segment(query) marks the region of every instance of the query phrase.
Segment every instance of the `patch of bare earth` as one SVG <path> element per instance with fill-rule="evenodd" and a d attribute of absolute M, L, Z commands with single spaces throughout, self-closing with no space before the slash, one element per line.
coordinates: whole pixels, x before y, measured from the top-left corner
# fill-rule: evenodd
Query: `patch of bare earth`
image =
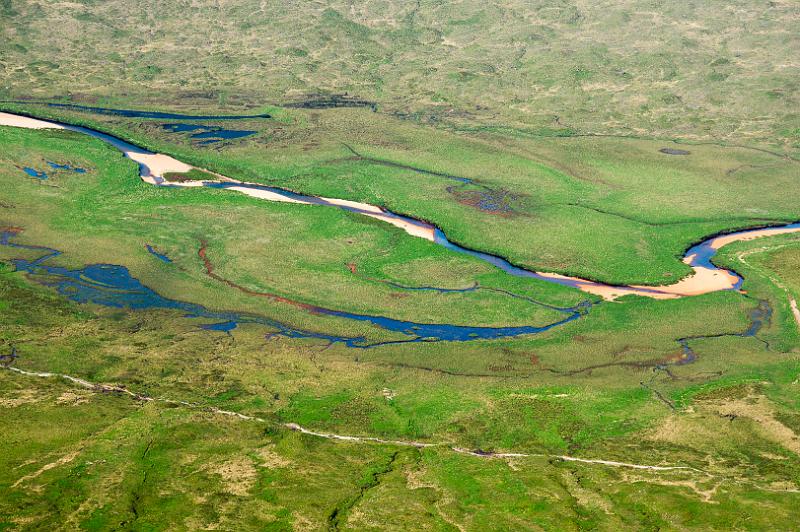
<path fill-rule="evenodd" d="M 21 390 L 16 392 L 13 397 L 0 397 L 0 408 L 15 408 L 27 404 L 35 403 L 41 400 L 42 398 L 38 393 L 32 390 Z"/>
<path fill-rule="evenodd" d="M 247 496 L 254 485 L 257 477 L 257 471 L 251 459 L 244 457 L 237 457 L 218 464 L 210 464 L 205 469 L 210 473 L 215 474 L 220 476 L 226 492 L 239 496 Z"/>
<path fill-rule="evenodd" d="M 74 460 L 78 455 L 80 451 L 73 451 L 50 463 L 46 464 L 34 472 L 24 476 L 17 480 L 11 487 L 16 488 L 21 484 L 29 481 L 35 479 L 47 471 L 70 462 Z M 40 491 L 42 488 L 38 486 L 31 488 L 34 491 Z"/>
<path fill-rule="evenodd" d="M 762 396 L 751 395 L 741 399 L 736 399 L 713 405 L 719 415 L 728 417 L 733 416 L 747 418 L 755 422 L 758 430 L 765 439 L 769 440 L 796 454 L 800 455 L 800 437 L 791 429 L 775 418 L 773 410 L 768 400 Z"/>
<path fill-rule="evenodd" d="M 292 462 L 274 451 L 274 445 L 269 446 L 263 447 L 257 450 L 256 453 L 260 461 L 259 466 L 270 469 L 282 468 L 290 466 Z"/>
<path fill-rule="evenodd" d="M 424 489 L 430 489 L 437 493 L 438 497 L 434 505 L 440 517 L 446 522 L 461 532 L 466 532 L 466 527 L 457 521 L 444 510 L 445 507 L 455 502 L 455 501 L 447 492 L 436 485 L 424 479 L 426 472 L 422 469 L 411 469 L 406 474 L 406 486 L 409 490 Z"/>
<path fill-rule="evenodd" d="M 56 404 L 61 405 L 76 406 L 88 402 L 90 394 L 77 393 L 70 391 L 65 391 L 55 400 Z"/>

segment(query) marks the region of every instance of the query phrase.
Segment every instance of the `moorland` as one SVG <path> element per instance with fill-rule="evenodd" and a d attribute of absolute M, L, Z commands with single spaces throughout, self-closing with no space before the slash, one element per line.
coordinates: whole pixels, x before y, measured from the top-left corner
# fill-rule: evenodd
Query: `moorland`
<path fill-rule="evenodd" d="M 712 261 L 745 279 L 740 288 L 666 300 L 627 295 L 613 301 L 566 286 L 518 276 L 361 214 L 323 206 L 265 201 L 219 188 L 154 186 L 143 181 L 137 164 L 103 141 L 72 131 L 0 127 L 0 425 L 7 440 L 0 458 L 0 527 L 8 529 L 434 529 L 438 530 L 571 529 L 790 529 L 798 496 L 800 429 L 799 237 L 789 234 L 724 245 Z M 800 171 L 792 26 L 799 13 L 789 3 L 730 3 L 584 2 L 416 4 L 386 2 L 314 5 L 260 2 L 56 3 L 2 1 L 0 110 L 92 128 L 199 168 L 173 181 L 223 176 L 300 193 L 366 203 L 431 223 L 459 245 L 505 258 L 519 267 L 622 285 L 664 286 L 692 274 L 681 258 L 690 246 L 714 234 L 799 221 L 796 186 Z M 375 316 L 408 323 L 491 328 L 559 325 L 536 333 L 455 341 L 351 317 Z M 110 14 L 115 8 L 130 14 L 124 24 Z"/>

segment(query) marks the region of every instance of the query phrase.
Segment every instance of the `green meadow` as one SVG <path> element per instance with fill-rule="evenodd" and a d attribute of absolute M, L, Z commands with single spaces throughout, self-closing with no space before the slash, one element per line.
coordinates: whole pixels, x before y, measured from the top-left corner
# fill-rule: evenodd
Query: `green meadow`
<path fill-rule="evenodd" d="M 323 333 L 365 336 L 372 341 L 398 340 L 401 336 L 368 324 L 311 313 L 276 300 L 255 297 L 209 276 L 198 251 L 203 245 L 217 275 L 249 290 L 329 308 L 419 321 L 491 326 L 551 323 L 564 315 L 534 302 L 564 307 L 593 300 L 589 315 L 545 333 L 506 340 L 404 344 L 358 350 L 316 339 L 284 339 L 263 325 L 244 325 L 229 334 L 198 329 L 204 321 L 170 310 L 134 311 L 73 303 L 7 264 L 2 273 L 2 341 L 6 354 L 16 349 L 15 368 L 69 375 L 95 383 L 110 383 L 157 400 L 150 401 L 82 387 L 68 380 L 2 372 L 4 430 L 16 442 L 5 457 L 2 512 L 9 528 L 56 526 L 93 529 L 234 528 L 514 528 L 628 527 L 641 528 L 723 527 L 732 514 L 769 525 L 791 522 L 795 463 L 797 332 L 786 295 L 800 293 L 790 270 L 797 237 L 774 237 L 728 247 L 719 260 L 745 274 L 747 295 L 727 291 L 667 302 L 631 297 L 612 303 L 548 283 L 511 277 L 473 258 L 451 252 L 382 223 L 331 208 L 265 202 L 222 190 L 157 188 L 139 181 L 136 165 L 100 141 L 76 133 L 2 128 L 2 225 L 22 228 L 12 242 L 56 248 L 64 253 L 48 263 L 73 268 L 96 263 L 121 264 L 145 284 L 165 296 L 222 311 L 244 311 Z M 320 432 L 434 444 L 429 448 L 329 440 L 288 430 L 287 422 Z M 657 471 L 560 460 L 559 455 L 633 464 L 692 468 Z M 739 336 L 751 326 L 750 314 L 765 299 L 773 312 L 755 337 Z M 53 169 L 45 181 L 29 177 L 21 167 L 48 169 L 47 161 L 87 169 L 85 174 Z M 458 448 L 531 455 L 508 459 L 473 456 L 453 451 Z M 0 257 L 36 259 L 43 252 L 3 246 Z M 478 283 L 479 291 L 441 293 L 407 290 L 411 287 L 467 288 Z M 683 338 L 697 356 L 693 363 L 681 364 Z M 260 420 L 237 419 L 212 410 L 234 411 Z M 148 244 L 171 259 L 167 264 L 146 251 Z"/>
<path fill-rule="evenodd" d="M 618 284 L 669 284 L 691 272 L 679 259 L 690 245 L 716 232 L 800 219 L 800 210 L 786 188 L 793 186 L 800 162 L 752 149 L 629 139 L 568 138 L 524 139 L 477 136 L 465 138 L 361 110 L 288 111 L 273 119 L 202 121 L 203 125 L 258 131 L 255 135 L 231 143 L 202 145 L 188 135 L 164 130 L 165 120 L 130 119 L 39 105 L 7 104 L 1 108 L 92 127 L 229 177 L 283 187 L 298 192 L 367 202 L 437 224 L 453 242 L 508 258 L 511 262 L 533 269 L 571 275 Z M 662 154 L 663 148 L 684 149 L 689 155 Z"/>
<path fill-rule="evenodd" d="M 794 233 L 725 245 L 712 261 L 743 276 L 742 288 L 664 301 L 630 295 L 611 302 L 567 286 L 510 275 L 489 264 L 359 214 L 328 206 L 270 202 L 223 189 L 155 187 L 140 180 L 138 165 L 102 141 L 77 132 L 0 127 L 0 435 L 0 531 L 313 530 L 788 530 L 796 528 L 800 489 L 800 236 Z M 288 2 L 246 0 L 177 2 L 0 0 L 0 110 L 94 129 L 198 167 L 169 181 L 212 179 L 211 173 L 309 195 L 364 202 L 435 224 L 454 244 L 503 257 L 516 266 L 616 284 L 670 285 L 693 271 L 682 260 L 688 248 L 714 234 L 799 221 L 800 127 L 797 110 L 798 9 L 789 2 L 520 1 Z M 556 326 L 534 334 L 456 341 L 416 337 L 411 324 L 495 328 Z M 208 116 L 204 119 L 132 117 L 77 106 Z M 161 297 L 161 307 L 114 303 L 116 295 L 136 291 Z M 90 275 L 86 267 L 129 276 L 142 284 L 126 288 Z M 406 322 L 410 329 L 395 331 L 354 315 Z M 84 287 L 95 287 L 109 298 L 80 302 Z"/>

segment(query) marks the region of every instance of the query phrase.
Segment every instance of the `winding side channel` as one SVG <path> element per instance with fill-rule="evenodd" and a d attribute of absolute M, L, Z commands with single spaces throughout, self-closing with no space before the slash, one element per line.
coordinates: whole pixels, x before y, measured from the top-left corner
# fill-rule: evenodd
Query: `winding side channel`
<path fill-rule="evenodd" d="M 233 190 L 256 198 L 273 201 L 332 206 L 380 220 L 400 228 L 410 234 L 436 243 L 448 249 L 475 257 L 489 263 L 514 276 L 531 278 L 572 287 L 611 300 L 630 294 L 659 299 L 666 299 L 697 295 L 718 291 L 739 289 L 743 278 L 735 272 L 716 267 L 710 260 L 720 248 L 729 243 L 782 234 L 800 232 L 800 222 L 781 226 L 740 231 L 710 238 L 689 249 L 682 261 L 693 268 L 694 273 L 670 285 L 654 286 L 633 285 L 616 286 L 554 273 L 532 271 L 517 267 L 500 257 L 468 249 L 449 241 L 443 232 L 431 224 L 405 216 L 399 215 L 373 205 L 348 200 L 302 195 L 278 188 L 234 180 L 218 174 L 218 181 L 196 181 L 168 182 L 163 178 L 167 172 L 184 173 L 196 168 L 164 154 L 156 154 L 112 136 L 92 129 L 0 112 L 0 125 L 34 129 L 63 129 L 83 133 L 105 141 L 139 164 L 141 179 L 156 186 L 185 187 L 201 186 Z"/>
<path fill-rule="evenodd" d="M 61 255 L 61 251 L 43 246 L 23 244 L 14 242 L 22 228 L 12 227 L 0 227 L 0 245 L 42 253 L 35 259 L 11 259 L 16 272 L 25 272 L 35 282 L 55 289 L 60 295 L 79 303 L 90 303 L 113 308 L 176 310 L 183 312 L 185 317 L 210 320 L 214 322 L 198 325 L 203 329 L 228 333 L 242 324 L 258 324 L 275 330 L 271 335 L 292 338 L 311 338 L 333 343 L 340 343 L 352 348 L 369 348 L 393 344 L 442 341 L 459 342 L 521 336 L 541 333 L 575 320 L 586 314 L 590 306 L 589 302 L 570 308 L 561 308 L 544 305 L 563 314 L 563 318 L 542 326 L 487 327 L 421 323 L 335 310 L 290 300 L 276 295 L 260 293 L 280 302 L 292 305 L 310 313 L 369 323 L 382 329 L 403 335 L 400 339 L 372 343 L 362 336 L 339 336 L 297 328 L 277 320 L 246 312 L 210 310 L 203 305 L 167 298 L 141 283 L 123 266 L 108 264 L 94 264 L 75 269 L 49 265 L 50 260 Z"/>

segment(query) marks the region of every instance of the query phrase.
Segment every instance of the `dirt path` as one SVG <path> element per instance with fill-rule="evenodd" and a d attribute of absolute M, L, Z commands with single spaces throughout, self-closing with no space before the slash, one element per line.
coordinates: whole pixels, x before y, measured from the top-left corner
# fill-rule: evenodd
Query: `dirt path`
<path fill-rule="evenodd" d="M 646 470 L 654 472 L 683 471 L 708 474 L 698 468 L 680 465 L 652 465 L 631 463 L 600 459 L 593 459 L 543 453 L 491 452 L 467 449 L 442 442 L 438 443 L 402 440 L 395 440 L 366 436 L 356 436 L 314 431 L 294 423 L 281 423 L 282 427 L 310 436 L 338 442 L 366 444 L 375 444 L 422 448 L 436 448 L 449 450 L 456 453 L 487 459 L 542 458 L 619 468 Z M 60 373 L 26 371 L 9 365 L 1 365 L 3 369 L 28 377 L 43 378 L 56 378 L 65 380 L 73 384 L 92 391 L 123 394 L 139 402 L 158 402 L 175 406 L 182 406 L 247 421 L 270 423 L 270 421 L 259 417 L 249 416 L 235 412 L 185 401 L 165 398 L 157 398 L 133 392 L 123 386 L 97 383 L 93 383 L 84 379 Z"/>

